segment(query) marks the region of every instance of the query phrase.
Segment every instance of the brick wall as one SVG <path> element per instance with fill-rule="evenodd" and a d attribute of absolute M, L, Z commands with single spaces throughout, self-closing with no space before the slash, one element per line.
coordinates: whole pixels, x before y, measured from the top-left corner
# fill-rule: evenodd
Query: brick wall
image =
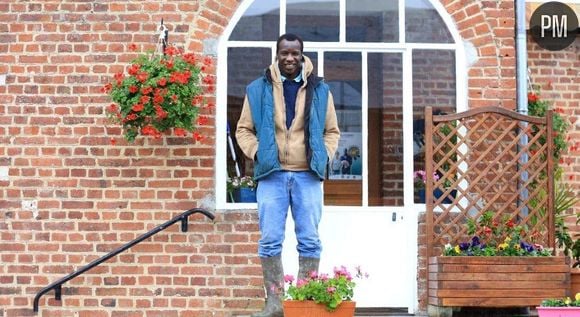
<path fill-rule="evenodd" d="M 580 41 L 577 40 L 565 50 L 553 52 L 542 49 L 528 36 L 528 62 L 531 84 L 539 86 L 541 99 L 549 100 L 552 104 L 552 108 L 560 113 L 570 125 L 567 137 L 568 150 L 561 158 L 559 164 L 563 169 L 563 182 L 572 187 L 576 195 L 580 195 L 580 86 Z M 576 225 L 576 214 L 580 212 L 580 204 L 576 204 L 574 208 L 567 213 L 571 215 L 567 220 L 570 231 L 580 232 L 580 226 Z"/>
<path fill-rule="evenodd" d="M 255 213 L 213 210 L 214 165 L 215 147 L 212 111 L 205 113 L 212 119 L 202 132 L 207 136 L 203 143 L 166 136 L 160 140 L 140 139 L 133 145 L 125 144 L 117 127 L 106 124 L 104 109 L 111 101 L 99 90 L 113 74 L 122 70 L 134 55 L 127 46 L 134 42 L 143 50 L 154 47 L 157 26 L 162 17 L 170 30 L 170 42 L 183 44 L 191 52 L 203 53 L 205 40 L 219 37 L 239 4 L 236 0 L 80 1 L 28 1 L 5 0 L 0 5 L 0 103 L 0 202 L 0 316 L 32 316 L 32 300 L 39 289 L 191 207 L 208 206 L 217 216 L 214 224 L 199 216 L 191 218 L 188 234 L 179 232 L 177 225 L 84 276 L 67 283 L 63 289 L 63 302 L 55 302 L 50 293 L 41 300 L 39 316 L 231 316 L 258 310 L 263 294 L 256 250 L 259 235 Z M 469 106 L 498 105 L 513 109 L 515 105 L 515 62 L 513 44 L 513 1 L 471 1 L 443 0 L 442 4 L 452 16 L 464 39 L 475 46 L 479 59 L 469 70 Z M 561 77 L 563 82 L 553 83 L 564 100 L 570 100 L 564 110 L 578 116 L 578 83 L 565 83 L 566 78 L 575 78 L 565 71 L 551 74 L 538 73 L 537 81 Z M 566 157 L 573 160 L 567 170 L 576 187 L 579 181 L 577 150 Z M 548 69 L 569 68 L 565 64 L 572 55 L 552 55 L 561 63 Z M 420 279 L 425 277 L 424 264 L 420 264 Z M 574 132 L 577 138 L 579 124 L 575 121 Z M 110 145 L 110 138 L 117 139 L 117 146 Z M 421 296 L 426 285 L 419 282 Z M 420 247 L 421 263 L 426 252 Z M 539 70 L 543 66 L 529 62 Z"/>

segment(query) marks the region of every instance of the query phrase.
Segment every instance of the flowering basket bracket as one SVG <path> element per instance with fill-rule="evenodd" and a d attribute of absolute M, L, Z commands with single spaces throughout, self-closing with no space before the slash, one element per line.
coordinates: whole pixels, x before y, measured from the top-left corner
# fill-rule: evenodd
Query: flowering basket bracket
<path fill-rule="evenodd" d="M 201 58 L 192 52 L 185 53 L 183 49 L 168 44 L 167 40 L 169 32 L 162 19 L 159 29 L 158 45 L 153 53 L 141 54 L 131 61 L 125 72 L 116 73 L 111 81 L 104 86 L 102 91 L 110 96 L 113 103 L 106 109 L 110 122 L 121 125 L 122 133 L 127 141 L 132 142 L 139 136 L 150 136 L 159 140 L 163 134 L 184 137 L 191 133 L 195 142 L 201 141 L 203 136 L 199 127 L 210 122 L 204 112 L 212 111 L 214 104 L 206 101 L 206 96 L 215 92 L 215 76 L 208 74 L 213 60 L 208 56 Z M 130 51 L 135 51 L 140 47 L 133 43 L 127 46 Z M 111 143 L 117 142 L 111 138 Z"/>

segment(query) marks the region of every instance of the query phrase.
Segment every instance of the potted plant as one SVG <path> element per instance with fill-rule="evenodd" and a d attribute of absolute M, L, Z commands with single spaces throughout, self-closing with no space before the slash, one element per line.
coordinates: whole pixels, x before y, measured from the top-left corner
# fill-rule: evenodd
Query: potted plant
<path fill-rule="evenodd" d="M 231 202 L 256 202 L 256 188 L 257 184 L 251 176 L 245 176 L 241 177 L 235 176 L 227 179 L 227 191 Z"/>
<path fill-rule="evenodd" d="M 576 293 L 574 299 L 568 298 L 570 297 L 543 300 L 540 306 L 536 308 L 539 317 L 571 317 L 580 316 L 580 293 Z"/>
<path fill-rule="evenodd" d="M 287 289 L 284 295 L 284 300 L 283 304 L 285 317 L 353 317 L 356 304 L 352 299 L 354 295 L 354 289 L 356 285 L 350 272 L 343 265 L 339 268 L 334 268 L 334 276 L 331 277 L 326 274 L 321 274 L 312 271 L 307 279 L 301 279 L 294 283 L 294 277 L 290 275 L 286 275 L 284 279 Z M 369 277 L 362 273 L 359 267 L 357 267 L 355 278 Z"/>
<path fill-rule="evenodd" d="M 175 136 L 185 136 L 191 131 L 195 140 L 202 140 L 202 135 L 195 129 L 199 126 L 206 124 L 208 120 L 206 116 L 199 116 L 200 108 L 210 106 L 204 104 L 202 85 L 205 85 L 208 92 L 214 91 L 214 79 L 209 76 L 203 76 L 201 71 L 211 65 L 211 59 L 207 57 L 199 61 L 193 53 L 184 53 L 179 49 L 173 46 L 168 46 L 163 54 L 142 54 L 132 61 L 126 73 L 118 73 L 114 75 L 112 82 L 108 83 L 101 90 L 110 96 L 113 102 L 107 109 L 108 116 L 111 121 L 122 126 L 124 138 L 132 143 L 138 135 L 143 135 L 160 138 L 163 132 L 172 131 Z M 129 47 L 134 50 L 137 46 L 133 44 Z M 111 139 L 111 143 L 115 143 L 115 139 Z"/>
<path fill-rule="evenodd" d="M 555 191 L 554 204 L 556 245 L 561 250 L 563 255 L 570 256 L 573 260 L 571 264 L 571 294 L 580 293 L 580 234 L 570 234 L 566 222 L 567 218 L 575 216 L 567 214 L 567 211 L 572 208 L 580 201 L 580 197 L 573 191 L 571 187 L 564 183 L 563 171 L 559 164 L 563 162 L 562 154 L 568 150 L 567 137 L 566 137 L 569 126 L 568 120 L 564 117 L 564 110 L 560 108 L 555 108 L 552 116 L 553 126 L 553 156 L 555 173 Z M 539 87 L 533 87 L 528 94 L 528 106 L 529 114 L 533 116 L 544 117 L 548 109 L 553 108 L 551 101 L 540 98 Z M 531 201 L 532 204 L 536 203 L 535 200 L 545 199 L 546 191 L 541 191 L 537 198 Z M 580 223 L 580 213 L 576 213 L 576 224 Z M 546 140 L 541 138 L 540 144 L 545 144 Z M 575 144 L 570 147 L 575 148 Z"/>
<path fill-rule="evenodd" d="M 567 184 L 566 184 L 557 181 L 556 186 L 555 201 L 554 205 L 555 215 L 555 232 L 557 247 L 561 249 L 563 255 L 572 257 L 571 270 L 571 278 L 570 289 L 572 294 L 580 293 L 580 234 L 571 234 L 567 225 L 566 224 L 566 220 L 569 216 L 566 212 L 580 201 L 580 199 Z M 576 224 L 580 224 L 580 213 L 576 213 Z"/>

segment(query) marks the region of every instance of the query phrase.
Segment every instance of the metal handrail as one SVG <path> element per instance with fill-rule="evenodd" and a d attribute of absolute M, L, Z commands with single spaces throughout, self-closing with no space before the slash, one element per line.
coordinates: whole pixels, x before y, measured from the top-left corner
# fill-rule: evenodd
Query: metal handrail
<path fill-rule="evenodd" d="M 203 209 L 197 208 L 193 208 L 156 227 L 148 232 L 140 236 L 136 239 L 112 251 L 98 259 L 86 265 L 77 271 L 70 274 L 54 282 L 40 290 L 35 296 L 33 304 L 33 311 L 38 312 L 39 301 L 41 296 L 53 289 L 55 290 L 55 300 L 61 300 L 62 290 L 62 284 L 102 263 L 133 246 L 164 230 L 171 225 L 181 220 L 181 232 L 188 232 L 188 217 L 193 214 L 197 213 L 201 213 L 213 221 L 215 217 L 213 214 Z"/>

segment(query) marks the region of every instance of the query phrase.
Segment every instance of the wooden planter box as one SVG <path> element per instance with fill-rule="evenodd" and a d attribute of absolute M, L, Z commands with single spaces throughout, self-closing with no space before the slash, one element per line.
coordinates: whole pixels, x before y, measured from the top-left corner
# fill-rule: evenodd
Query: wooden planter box
<path fill-rule="evenodd" d="M 570 282 L 570 271 L 569 258 L 563 257 L 519 257 L 501 256 L 495 257 L 440 256 L 429 258 L 428 279 L 428 305 L 451 307 L 524 307 L 539 306 L 543 299 L 569 296 Z"/>

